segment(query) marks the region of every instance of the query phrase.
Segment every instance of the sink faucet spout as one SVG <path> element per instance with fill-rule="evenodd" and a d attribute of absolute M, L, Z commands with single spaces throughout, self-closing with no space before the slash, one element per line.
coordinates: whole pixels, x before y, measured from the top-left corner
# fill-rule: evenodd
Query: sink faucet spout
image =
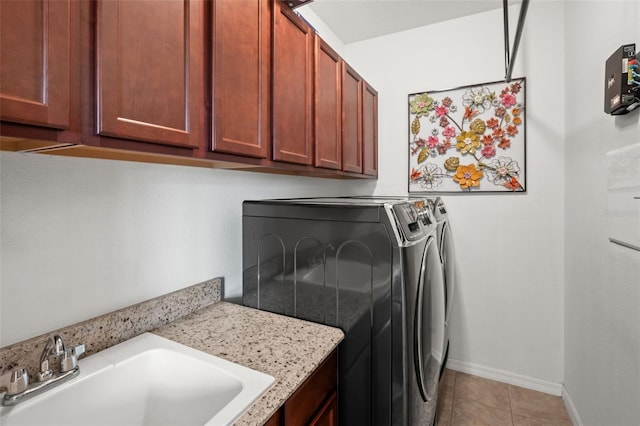
<path fill-rule="evenodd" d="M 36 381 L 30 384 L 27 370 L 23 368 L 18 368 L 0 376 L 0 391 L 6 391 L 0 402 L 5 406 L 12 406 L 72 379 L 80 374 L 78 359 L 86 350 L 83 344 L 67 349 L 60 334 L 54 333 L 48 337 L 40 357 L 40 370 L 36 376 Z M 55 367 L 57 371 L 52 370 L 49 358 L 53 356 L 60 357 L 59 365 Z"/>
<path fill-rule="evenodd" d="M 49 360 L 50 356 L 59 356 L 65 354 L 65 345 L 61 335 L 56 333 L 49 336 L 40 357 L 40 370 L 37 376 L 37 380 L 40 382 L 45 381 L 53 377 L 54 373 L 49 364 Z"/>

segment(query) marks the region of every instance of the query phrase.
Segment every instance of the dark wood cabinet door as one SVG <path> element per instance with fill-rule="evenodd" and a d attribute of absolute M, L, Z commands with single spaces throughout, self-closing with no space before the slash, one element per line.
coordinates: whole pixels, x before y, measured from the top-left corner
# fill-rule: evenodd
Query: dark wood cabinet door
<path fill-rule="evenodd" d="M 72 26 L 77 24 L 77 16 L 74 5 L 68 0 L 0 0 L 0 119 L 10 121 L 62 129 L 69 128 L 70 110 Z"/>
<path fill-rule="evenodd" d="M 341 170 L 342 144 L 342 103 L 341 99 L 342 91 L 342 59 L 326 42 L 316 35 L 315 48 L 315 80 L 314 101 L 315 123 L 314 127 L 315 157 L 314 166 L 319 167 Z"/>
<path fill-rule="evenodd" d="M 313 31 L 304 21 L 279 0 L 274 0 L 273 59 L 273 90 L 272 94 L 273 112 L 273 160 L 308 165 L 312 165 L 313 155 L 312 147 L 313 107 Z"/>
<path fill-rule="evenodd" d="M 342 127 L 342 169 L 349 172 L 362 173 L 362 87 L 363 79 L 345 62 L 343 62 L 342 85 L 343 124 Z"/>
<path fill-rule="evenodd" d="M 377 101 L 378 97 L 377 91 L 364 81 L 363 84 L 363 115 L 362 119 L 363 123 L 363 133 L 362 137 L 363 143 L 363 173 L 372 176 L 377 176 L 378 172 L 378 157 L 377 153 L 378 147 L 378 119 L 377 115 L 378 109 Z"/>
<path fill-rule="evenodd" d="M 333 393 L 321 408 L 314 418 L 309 422 L 309 426 L 335 426 L 338 424 L 337 397 L 336 393 Z"/>
<path fill-rule="evenodd" d="M 337 384 L 337 352 L 333 351 L 323 362 L 318 368 L 298 389 L 288 400 L 284 406 L 284 422 L 285 426 L 308 425 L 310 421 L 314 419 L 324 406 L 326 401 L 336 394 Z"/>
<path fill-rule="evenodd" d="M 269 0 L 225 0 L 212 2 L 213 50 L 212 54 L 213 62 L 213 128 L 212 151 L 262 158 L 267 158 L 271 141 L 270 88 L 271 44 L 271 6 Z"/>
<path fill-rule="evenodd" d="M 337 412 L 337 350 L 334 350 L 322 363 L 302 384 L 277 412 L 266 422 L 264 426 L 299 426 L 303 425 L 318 426 L 336 426 L 338 421 Z"/>
<path fill-rule="evenodd" d="M 204 44 L 204 13 L 202 0 L 102 0 L 97 2 L 97 45 L 96 49 L 97 119 L 97 134 L 154 143 L 197 148 L 201 143 L 204 94 L 203 58 L 205 53 Z"/>
<path fill-rule="evenodd" d="M 272 415 L 272 417 L 262 426 L 279 426 L 283 425 L 284 421 L 284 417 L 283 419 L 284 414 L 284 410 L 285 409 L 281 408 Z"/>

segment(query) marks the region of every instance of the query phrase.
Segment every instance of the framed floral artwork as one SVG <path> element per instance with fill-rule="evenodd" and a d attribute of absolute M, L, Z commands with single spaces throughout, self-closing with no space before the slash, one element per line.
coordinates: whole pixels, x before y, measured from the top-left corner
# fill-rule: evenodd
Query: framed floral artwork
<path fill-rule="evenodd" d="M 526 191 L 526 126 L 525 109 L 526 78 L 518 78 L 508 83 L 503 81 L 461 87 L 454 89 L 409 94 L 409 168 L 408 172 L 409 193 L 509 193 Z"/>

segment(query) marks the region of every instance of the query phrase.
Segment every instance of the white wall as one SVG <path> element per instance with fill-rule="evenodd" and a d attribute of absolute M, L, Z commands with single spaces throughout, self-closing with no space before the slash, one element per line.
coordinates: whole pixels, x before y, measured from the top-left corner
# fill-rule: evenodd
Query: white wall
<path fill-rule="evenodd" d="M 279 197 L 372 193 L 375 182 L 306 178 L 208 169 L 1 152 L 0 157 L 1 208 L 0 273 L 0 347 L 11 343 L 219 276 L 225 276 L 225 284 L 233 295 L 241 290 L 241 204 L 243 200 Z"/>
<path fill-rule="evenodd" d="M 608 242 L 607 170 L 605 152 L 640 142 L 640 112 L 636 111 L 625 116 L 613 117 L 603 113 L 604 73 L 606 59 L 623 44 L 634 43 L 640 49 L 640 1 L 631 0 L 614 2 L 566 2 L 566 72 L 565 76 L 566 128 L 566 203 L 565 380 L 566 390 L 583 424 L 619 426 L 640 424 L 640 254 Z M 640 230 L 640 205 L 636 219 Z"/>
<path fill-rule="evenodd" d="M 513 77 L 527 76 L 527 195 L 460 195 L 444 197 L 450 211 L 459 265 L 459 284 L 452 328 L 451 356 L 458 368 L 558 393 L 563 379 L 563 229 L 564 225 L 563 70 L 564 64 L 562 3 L 534 1 L 530 6 Z M 408 94 L 504 79 L 504 51 L 502 9 L 493 11 L 357 43 L 346 45 L 346 58 L 379 92 L 380 179 L 376 194 L 407 194 Z M 516 26 L 518 7 L 512 13 L 512 29 Z"/>
<path fill-rule="evenodd" d="M 308 4 L 294 10 L 300 15 L 321 35 L 322 39 L 326 42 L 340 55 L 344 55 L 345 45 L 342 41 L 311 8 Z"/>

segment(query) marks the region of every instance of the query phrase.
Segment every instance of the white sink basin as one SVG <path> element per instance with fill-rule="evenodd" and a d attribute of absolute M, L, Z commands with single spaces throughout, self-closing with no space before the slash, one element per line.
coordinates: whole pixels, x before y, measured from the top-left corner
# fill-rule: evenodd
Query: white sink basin
<path fill-rule="evenodd" d="M 80 375 L 72 380 L 13 407 L 0 407 L 0 424 L 4 426 L 21 425 L 54 425 L 77 426 L 102 425 L 108 426 L 159 425 L 228 425 L 240 416 L 263 394 L 270 388 L 274 381 L 273 377 L 188 347 L 150 333 L 146 333 L 79 361 Z"/>

